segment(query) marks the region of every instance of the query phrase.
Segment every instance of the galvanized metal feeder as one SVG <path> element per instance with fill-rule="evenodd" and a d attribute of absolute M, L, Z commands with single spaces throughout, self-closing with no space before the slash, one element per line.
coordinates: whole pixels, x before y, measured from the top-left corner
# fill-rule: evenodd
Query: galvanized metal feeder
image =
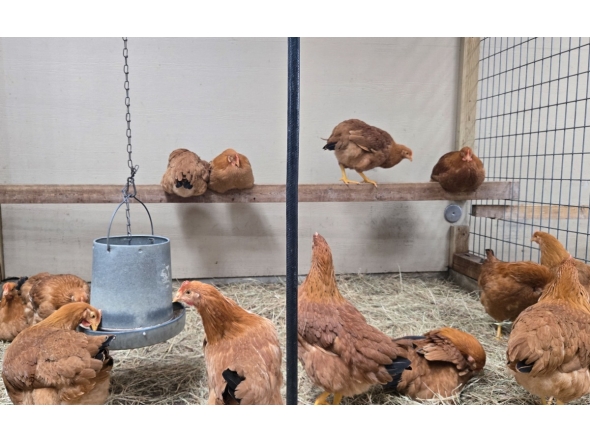
<path fill-rule="evenodd" d="M 89 335 L 113 334 L 117 337 L 111 344 L 109 348 L 114 350 L 139 348 L 163 342 L 181 332 L 185 324 L 185 310 L 181 303 L 172 303 L 171 259 L 169 238 L 154 235 L 152 219 L 147 207 L 137 198 L 134 177 L 138 169 L 132 162 L 129 89 L 127 55 L 127 39 L 124 37 L 125 79 L 127 115 L 126 114 L 129 159 L 128 163 L 131 173 L 123 190 L 123 199 L 112 215 L 106 237 L 95 239 L 93 243 L 93 258 L 90 303 L 95 307 L 102 310 L 102 320 L 97 332 L 81 327 L 79 329 Z M 143 206 L 149 217 L 151 228 L 151 235 L 131 235 L 130 199 L 134 199 Z M 123 204 L 126 204 L 127 236 L 110 236 L 111 227 L 116 214 Z"/>

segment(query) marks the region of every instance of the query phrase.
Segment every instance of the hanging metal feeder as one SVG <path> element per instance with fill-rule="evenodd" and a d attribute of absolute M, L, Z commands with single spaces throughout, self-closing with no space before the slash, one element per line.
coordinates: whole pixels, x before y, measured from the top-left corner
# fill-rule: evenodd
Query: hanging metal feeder
<path fill-rule="evenodd" d="M 115 334 L 117 339 L 108 347 L 114 350 L 138 348 L 163 342 L 181 332 L 185 324 L 185 310 L 181 303 L 172 303 L 171 259 L 169 238 L 154 235 L 153 225 L 150 213 L 144 203 L 137 198 L 134 177 L 139 167 L 132 162 L 129 91 L 126 38 L 124 38 L 125 80 L 127 114 L 126 116 L 130 175 L 125 186 L 122 190 L 123 200 L 117 207 L 112 215 L 106 237 L 95 239 L 93 243 L 93 258 L 90 303 L 102 311 L 102 323 L 96 331 L 81 327 L 80 330 L 89 335 Z M 134 199 L 143 206 L 149 217 L 151 228 L 151 235 L 131 235 L 130 199 Z M 110 236 L 112 224 L 116 214 L 123 204 L 126 204 L 127 236 Z"/>
<path fill-rule="evenodd" d="M 151 235 L 110 236 L 111 226 L 116 213 L 124 202 L 119 205 L 112 216 L 107 236 L 93 241 L 93 258 L 90 302 L 93 306 L 102 310 L 102 321 L 98 330 L 83 329 L 85 333 L 90 335 L 109 334 L 117 335 L 110 347 L 112 350 L 139 348 L 166 341 L 183 330 L 185 323 L 185 310 L 182 304 L 172 302 L 171 263 L 170 242 L 168 238 L 154 235 L 151 217 L 144 204 L 138 200 L 149 214 L 152 231 Z"/>

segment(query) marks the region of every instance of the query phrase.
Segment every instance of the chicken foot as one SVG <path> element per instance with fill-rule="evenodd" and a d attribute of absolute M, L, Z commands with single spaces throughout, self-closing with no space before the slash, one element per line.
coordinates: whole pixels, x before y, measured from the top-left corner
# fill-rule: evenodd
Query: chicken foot
<path fill-rule="evenodd" d="M 376 182 L 369 179 L 363 172 L 359 172 L 357 171 L 362 178 L 364 183 L 368 183 L 372 184 L 376 187 L 377 187 L 377 183 Z"/>
<path fill-rule="evenodd" d="M 352 181 L 347 178 L 345 171 L 345 167 L 341 164 L 339 164 L 342 174 L 341 178 L 339 180 L 344 182 L 346 184 L 350 184 L 350 183 L 354 184 L 358 184 L 360 183 L 356 181 Z"/>
<path fill-rule="evenodd" d="M 314 403 L 314 405 L 329 405 L 328 401 L 327 403 L 327 398 L 329 397 L 331 393 L 326 391 L 325 390 L 322 394 L 317 397 Z"/>
<path fill-rule="evenodd" d="M 327 400 L 327 399 L 331 394 L 330 392 L 324 391 L 322 394 L 317 397 L 314 403 L 314 405 L 330 405 Z M 332 405 L 339 405 L 342 399 L 343 395 L 340 393 L 334 393 L 334 395 Z"/>
<path fill-rule="evenodd" d="M 497 327 L 497 331 L 496 338 L 497 340 L 501 340 L 502 336 L 502 325 L 500 322 Z"/>

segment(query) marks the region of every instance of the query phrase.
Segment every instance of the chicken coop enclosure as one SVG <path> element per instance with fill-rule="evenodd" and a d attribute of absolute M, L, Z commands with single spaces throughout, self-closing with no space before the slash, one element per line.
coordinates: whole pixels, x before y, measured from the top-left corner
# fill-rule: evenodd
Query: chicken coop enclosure
<path fill-rule="evenodd" d="M 473 201 L 471 206 L 469 252 L 485 258 L 485 249 L 490 248 L 504 261 L 539 260 L 539 246 L 530 242 L 532 232 L 539 230 L 546 231 L 557 237 L 574 257 L 588 262 L 590 221 L 588 214 L 590 202 L 590 160 L 585 149 L 587 130 L 590 124 L 589 102 L 590 38 L 507 38 L 481 38 L 480 45 L 477 90 L 477 115 L 475 121 L 475 147 L 486 168 L 486 180 L 515 181 L 521 183 L 518 198 L 511 200 Z"/>

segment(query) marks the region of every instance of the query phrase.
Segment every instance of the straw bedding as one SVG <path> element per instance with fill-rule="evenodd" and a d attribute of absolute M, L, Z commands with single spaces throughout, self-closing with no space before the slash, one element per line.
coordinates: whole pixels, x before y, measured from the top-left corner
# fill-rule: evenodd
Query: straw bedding
<path fill-rule="evenodd" d="M 479 339 L 487 353 L 487 361 L 484 371 L 469 383 L 458 398 L 440 399 L 426 402 L 438 404 L 537 404 L 538 400 L 517 384 L 507 371 L 505 366 L 506 332 L 500 342 L 495 339 L 495 327 L 480 303 L 476 292 L 469 292 L 442 278 L 442 274 L 383 274 L 379 275 L 342 275 L 337 278 L 340 291 L 364 314 L 368 322 L 393 337 L 419 334 L 445 325 L 463 329 Z M 180 334 L 163 343 L 139 349 L 111 351 L 115 360 L 109 404 L 206 404 L 208 394 L 206 373 L 202 348 L 204 334 L 200 318 L 193 308 L 188 308 L 185 328 Z M 284 362 L 285 314 L 285 282 L 265 283 L 252 279 L 230 284 L 218 284 L 222 292 L 249 310 L 271 319 L 275 324 L 283 344 L 283 358 Z M 379 386 L 366 393 L 355 397 L 343 399 L 343 404 L 418 404 L 407 397 L 384 393 Z M 299 364 L 299 404 L 312 404 L 322 390 L 314 386 Z M 11 404 L 4 387 L 0 382 L 0 404 Z M 590 404 L 590 396 L 586 396 L 571 404 Z M 0 363 L 8 343 L 0 343 Z"/>

